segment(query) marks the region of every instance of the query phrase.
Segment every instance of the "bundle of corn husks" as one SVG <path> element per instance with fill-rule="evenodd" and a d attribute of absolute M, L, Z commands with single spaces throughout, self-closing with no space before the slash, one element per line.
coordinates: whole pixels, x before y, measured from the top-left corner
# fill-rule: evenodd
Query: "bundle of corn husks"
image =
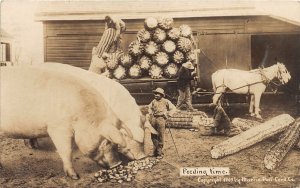
<path fill-rule="evenodd" d="M 118 182 L 119 183 L 128 182 L 132 181 L 135 177 L 139 170 L 150 169 L 160 161 L 159 159 L 153 158 L 144 158 L 146 159 L 133 161 L 128 163 L 126 166 L 120 165 L 112 169 L 107 169 L 101 170 L 95 173 L 94 177 L 101 183 L 108 182 L 108 181 L 114 183 Z"/>
<path fill-rule="evenodd" d="M 173 18 L 161 17 L 157 18 L 151 17 L 145 19 L 143 28 L 137 32 L 136 39 L 129 44 L 128 49 L 128 54 L 124 54 L 119 61 L 113 61 L 109 62 L 109 68 L 112 76 L 117 79 L 130 78 L 136 79 L 144 76 L 153 78 L 154 79 L 167 78 L 171 79 L 176 77 L 179 69 L 185 61 L 189 61 L 196 62 L 196 54 L 194 53 L 194 45 L 192 37 L 192 30 L 190 26 L 186 25 L 182 25 L 178 27 L 174 27 L 174 22 Z M 118 62 L 125 70 L 126 76 L 123 75 L 124 70 L 117 65 Z M 113 72 L 118 68 L 117 74 Z"/>

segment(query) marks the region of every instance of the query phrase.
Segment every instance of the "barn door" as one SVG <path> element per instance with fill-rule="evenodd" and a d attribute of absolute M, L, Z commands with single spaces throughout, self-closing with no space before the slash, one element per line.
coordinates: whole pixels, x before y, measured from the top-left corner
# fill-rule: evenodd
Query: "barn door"
<path fill-rule="evenodd" d="M 209 90 L 212 89 L 211 82 L 211 74 L 216 71 L 220 69 L 228 68 L 232 68 L 245 70 L 249 70 L 251 67 L 251 50 L 250 35 L 240 34 L 214 34 L 210 35 L 198 35 L 198 45 L 201 50 L 199 57 L 200 77 L 200 85 L 201 87 Z"/>

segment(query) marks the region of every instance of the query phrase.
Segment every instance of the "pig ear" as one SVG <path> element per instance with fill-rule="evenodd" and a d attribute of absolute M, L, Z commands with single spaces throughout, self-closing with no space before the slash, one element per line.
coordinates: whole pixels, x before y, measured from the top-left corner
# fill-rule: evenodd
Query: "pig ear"
<path fill-rule="evenodd" d="M 149 130 L 152 134 L 156 134 L 157 136 L 158 133 L 152 126 L 149 119 L 150 119 L 149 114 L 145 115 L 147 116 L 143 116 L 142 121 L 143 119 L 144 129 L 149 129 Z"/>
<path fill-rule="evenodd" d="M 146 129 L 149 129 L 152 134 L 156 134 L 157 136 L 158 133 L 152 126 L 148 120 L 147 120 L 144 125 L 145 130 Z"/>
<path fill-rule="evenodd" d="M 126 131 L 128 137 L 129 136 L 131 138 L 133 138 L 133 135 L 131 131 L 127 126 L 127 125 L 122 122 L 121 123 L 121 127 L 124 128 L 122 129 Z"/>
<path fill-rule="evenodd" d="M 122 147 L 126 147 L 126 142 L 123 135 L 116 127 L 112 126 L 105 125 L 101 125 L 100 134 L 104 137 L 109 140 L 113 143 L 118 145 Z"/>

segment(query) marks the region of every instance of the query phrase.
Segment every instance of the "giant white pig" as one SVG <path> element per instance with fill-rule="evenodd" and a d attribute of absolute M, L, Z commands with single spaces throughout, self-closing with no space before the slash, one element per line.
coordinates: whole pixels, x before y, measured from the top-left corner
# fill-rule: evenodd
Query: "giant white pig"
<path fill-rule="evenodd" d="M 114 80 L 108 78 L 76 67 L 64 64 L 56 63 L 44 63 L 38 66 L 45 69 L 49 69 L 61 72 L 62 74 L 67 75 L 74 76 L 80 79 L 86 81 L 90 85 L 94 87 L 102 96 L 106 101 L 114 112 L 122 122 L 126 128 L 128 128 L 127 132 L 135 139 L 130 141 L 128 145 L 129 150 L 134 157 L 138 159 L 144 157 L 143 148 L 144 132 L 144 128 L 149 128 L 151 133 L 155 133 L 156 132 L 142 114 L 138 105 L 135 100 L 124 86 Z"/>
<path fill-rule="evenodd" d="M 6 136 L 13 138 L 27 139 L 50 136 L 63 162 L 64 170 L 67 175 L 74 179 L 78 179 L 78 174 L 74 171 L 72 163 L 72 149 L 71 144 L 73 139 L 82 153 L 90 157 L 102 165 L 105 157 L 105 147 L 110 146 L 109 141 L 113 145 L 117 144 L 125 154 L 129 154 L 127 146 L 127 141 L 129 137 L 123 134 L 124 130 L 129 130 L 126 124 L 122 123 L 110 106 L 102 96 L 96 89 L 77 77 L 67 74 L 63 74 L 59 71 L 29 66 L 31 67 L 1 67 L 0 77 L 1 93 L 0 99 L 1 103 L 0 133 Z M 128 132 L 128 135 L 133 134 Z M 110 151 L 113 150 L 108 147 Z"/>

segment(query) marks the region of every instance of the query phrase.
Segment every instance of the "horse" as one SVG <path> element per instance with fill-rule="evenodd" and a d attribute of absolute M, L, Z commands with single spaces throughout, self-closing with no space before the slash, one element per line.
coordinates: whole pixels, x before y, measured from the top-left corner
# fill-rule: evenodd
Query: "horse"
<path fill-rule="evenodd" d="M 236 69 L 222 69 L 217 71 L 212 74 L 212 83 L 214 91 L 213 104 L 217 105 L 222 94 L 229 90 L 235 93 L 242 94 L 250 94 L 251 96 L 249 111 L 251 116 L 255 116 L 259 119 L 262 119 L 261 115 L 259 114 L 261 110 L 259 109 L 261 96 L 270 82 L 274 83 L 273 80 L 277 78 L 280 82 L 280 86 L 285 84 L 291 79 L 291 75 L 283 63 L 278 62 L 270 67 L 264 68 L 254 69 L 249 71 L 245 71 Z"/>

